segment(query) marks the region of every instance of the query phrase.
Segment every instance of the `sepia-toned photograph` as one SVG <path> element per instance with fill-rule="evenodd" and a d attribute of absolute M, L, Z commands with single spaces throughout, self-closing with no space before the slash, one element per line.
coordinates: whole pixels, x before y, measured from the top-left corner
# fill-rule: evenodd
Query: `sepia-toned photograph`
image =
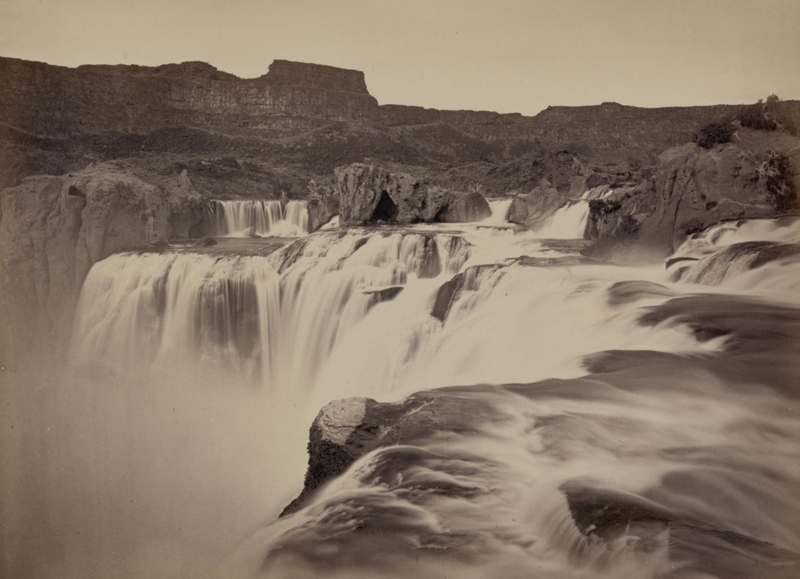
<path fill-rule="evenodd" d="M 0 578 L 18 579 L 798 579 L 800 571 L 800 5 L 797 0 L 494 0 L 0 0 Z"/>

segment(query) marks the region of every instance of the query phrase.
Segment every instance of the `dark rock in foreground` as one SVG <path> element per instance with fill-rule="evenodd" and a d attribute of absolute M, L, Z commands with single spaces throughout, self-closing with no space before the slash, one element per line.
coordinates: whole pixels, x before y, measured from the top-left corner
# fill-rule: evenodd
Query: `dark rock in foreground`
<path fill-rule="evenodd" d="M 768 482 L 776 480 L 758 456 L 758 442 L 748 450 L 711 443 L 676 445 L 675 433 L 657 434 L 663 426 L 635 414 L 639 402 L 661 400 L 667 387 L 688 400 L 703 400 L 709 395 L 752 393 L 754 383 L 773 388 L 789 401 L 797 396 L 799 330 L 797 309 L 737 296 L 707 295 L 674 298 L 648 310 L 640 324 L 681 324 L 690 327 L 700 339 L 728 336 L 720 352 L 693 356 L 655 351 L 615 351 L 601 353 L 586 361 L 591 375 L 569 380 L 547 380 L 532 384 L 480 385 L 419 392 L 397 403 L 380 403 L 364 398 L 341 399 L 325 406 L 310 427 L 309 465 L 302 494 L 286 508 L 269 544 L 269 552 L 259 554 L 260 571 L 268 576 L 289 576 L 299 568 L 312 574 L 344 569 L 399 577 L 411 568 L 429 570 L 443 564 L 480 568 L 484 577 L 514 552 L 516 569 L 536 568 L 543 550 L 564 549 L 565 564 L 590 574 L 595 565 L 606 573 L 620 564 L 623 576 L 628 564 L 659 564 L 652 576 L 793 579 L 800 570 L 800 555 L 776 540 L 788 515 L 780 514 L 780 504 L 792 504 L 792 497 L 775 496 Z M 612 287 L 613 304 L 670 294 L 667 287 L 635 280 Z M 634 463 L 647 470 L 657 455 L 662 473 L 633 481 L 605 468 L 616 463 L 622 471 Z M 752 525 L 744 513 L 765 507 Z M 709 390 L 709 383 L 725 384 L 724 390 Z M 611 462 L 594 462 L 595 455 L 607 456 Z M 558 471 L 557 485 L 549 476 Z M 682 432 L 681 420 L 672 425 Z"/>
<path fill-rule="evenodd" d="M 283 510 L 282 517 L 299 509 L 320 486 L 342 473 L 359 458 L 375 449 L 394 445 L 411 443 L 435 432 L 463 432 L 473 430 L 481 415 L 488 418 L 491 414 L 489 407 L 484 407 L 475 401 L 446 391 L 429 391 L 415 394 L 397 404 L 379 403 L 369 398 L 350 398 L 331 402 L 321 410 L 311 427 L 308 447 L 309 451 L 309 464 L 302 493 Z"/>

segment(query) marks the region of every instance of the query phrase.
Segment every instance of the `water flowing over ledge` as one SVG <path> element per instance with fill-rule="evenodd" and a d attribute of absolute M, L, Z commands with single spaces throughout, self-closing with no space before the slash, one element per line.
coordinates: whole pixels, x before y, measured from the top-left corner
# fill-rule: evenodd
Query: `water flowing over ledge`
<path fill-rule="evenodd" d="M 295 237 L 308 234 L 308 216 L 306 201 L 289 201 L 284 204 L 282 201 L 257 200 L 224 201 L 216 200 L 213 204 L 215 235 L 222 236 L 243 237 L 254 236 Z"/>
<path fill-rule="evenodd" d="M 493 201 L 494 218 L 478 224 L 328 229 L 292 240 L 224 240 L 214 246 L 116 254 L 94 265 L 84 285 L 72 340 L 71 368 L 59 401 L 43 401 L 59 437 L 50 442 L 59 455 L 48 478 L 71 490 L 62 512 L 40 513 L 53 527 L 75 531 L 61 539 L 70 553 L 83 545 L 97 577 L 110 574 L 123 556 L 133 578 L 169 568 L 171 576 L 207 576 L 226 558 L 219 576 L 312 577 L 502 576 L 682 578 L 795 577 L 800 559 L 799 423 L 793 409 L 800 372 L 795 354 L 800 343 L 800 252 L 769 249 L 800 244 L 796 221 L 735 222 L 694 237 L 664 266 L 623 267 L 595 262 L 579 254 L 585 242 L 552 232 L 526 233 L 496 219 L 507 207 Z M 712 275 L 726 251 L 756 241 L 773 245 L 742 251 L 759 257 Z M 578 231 L 585 201 L 577 201 L 552 218 Z M 94 420 L 82 422 L 63 415 L 62 402 L 94 408 Z M 304 470 L 315 484 L 285 517 L 276 517 L 301 490 Z M 98 456 L 99 472 L 62 468 Z M 311 425 L 311 468 L 306 471 L 307 428 Z M 93 508 L 84 496 L 101 497 L 110 508 Z"/>

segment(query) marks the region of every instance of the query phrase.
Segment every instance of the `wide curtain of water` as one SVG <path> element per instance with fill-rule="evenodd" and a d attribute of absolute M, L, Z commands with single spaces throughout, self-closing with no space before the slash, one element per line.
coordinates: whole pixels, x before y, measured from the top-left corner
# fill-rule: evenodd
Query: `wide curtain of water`
<path fill-rule="evenodd" d="M 30 434 L 22 448 L 31 453 L 18 518 L 17 562 L 32 577 L 171 577 L 218 576 L 313 577 L 681 577 L 795 577 L 800 549 L 800 422 L 796 417 L 797 347 L 800 321 L 800 219 L 723 224 L 687 241 L 667 264 L 633 266 L 594 261 L 581 255 L 586 200 L 578 200 L 554 216 L 538 234 L 511 227 L 499 217 L 509 204 L 494 204 L 495 216 L 481 224 L 329 229 L 298 238 L 268 255 L 242 255 L 224 245 L 117 254 L 94 265 L 83 286 L 71 343 L 69 369 L 25 398 Z M 391 403 L 419 391 L 452 386 L 464 408 L 465 427 L 433 430 L 412 444 L 370 452 L 290 516 L 277 516 L 302 488 L 309 428 L 321 407 L 333 400 L 354 395 Z M 458 287 L 444 309 L 436 302 L 448 281 Z"/>
<path fill-rule="evenodd" d="M 308 234 L 308 213 L 305 201 L 294 200 L 283 203 L 278 200 L 231 200 L 227 201 L 217 200 L 212 203 L 214 234 L 218 236 L 233 237 L 249 237 L 253 236 L 266 237 L 293 237 Z"/>

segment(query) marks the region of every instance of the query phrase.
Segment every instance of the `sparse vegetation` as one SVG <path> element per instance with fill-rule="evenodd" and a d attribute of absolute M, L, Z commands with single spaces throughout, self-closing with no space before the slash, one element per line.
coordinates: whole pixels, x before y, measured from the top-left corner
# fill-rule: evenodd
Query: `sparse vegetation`
<path fill-rule="evenodd" d="M 639 225 L 635 218 L 631 215 L 624 215 L 621 219 L 617 228 L 618 236 L 624 239 L 629 239 L 635 237 L 639 231 Z"/>
<path fill-rule="evenodd" d="M 708 150 L 716 144 L 722 144 L 730 142 L 734 134 L 735 130 L 733 125 L 729 119 L 711 122 L 700 129 L 695 133 L 693 140 L 697 145 Z"/>
<path fill-rule="evenodd" d="M 766 188 L 777 211 L 784 212 L 789 210 L 795 206 L 797 198 L 792 179 L 793 171 L 789 159 L 785 154 L 774 151 L 769 151 L 765 160 L 760 163 L 758 167 L 759 179 L 766 180 Z"/>
<path fill-rule="evenodd" d="M 738 118 L 743 127 L 759 130 L 771 131 L 777 129 L 778 125 L 772 116 L 768 114 L 768 104 L 759 99 L 757 103 L 742 107 L 738 114 Z M 774 98 L 773 102 L 777 102 L 778 97 L 771 95 L 767 101 Z"/>
<path fill-rule="evenodd" d="M 589 201 L 590 214 L 594 216 L 603 216 L 615 212 L 621 208 L 621 203 L 615 200 L 593 199 Z"/>

